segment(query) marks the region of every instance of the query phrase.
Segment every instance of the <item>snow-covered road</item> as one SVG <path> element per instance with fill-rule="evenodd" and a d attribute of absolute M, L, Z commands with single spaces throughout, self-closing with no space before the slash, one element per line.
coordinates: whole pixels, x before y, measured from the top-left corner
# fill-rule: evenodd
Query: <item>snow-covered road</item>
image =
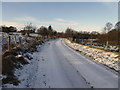
<path fill-rule="evenodd" d="M 95 88 L 118 88 L 118 78 L 117 74 L 106 68 L 102 65 L 96 63 L 70 48 L 66 45 L 64 43 L 64 39 L 55 39 L 57 40 L 52 40 L 45 43 L 45 45 L 43 45 L 38 53 L 34 55 L 39 60 L 38 63 L 38 67 L 36 73 L 33 75 L 36 75 L 35 79 L 32 82 L 32 83 L 31 87 L 34 88 L 88 88 L 91 86 L 93 86 Z"/>

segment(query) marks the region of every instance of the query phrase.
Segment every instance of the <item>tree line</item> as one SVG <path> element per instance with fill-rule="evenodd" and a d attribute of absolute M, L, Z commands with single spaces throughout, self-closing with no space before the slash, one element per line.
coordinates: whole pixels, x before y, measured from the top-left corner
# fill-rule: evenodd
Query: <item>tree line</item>
<path fill-rule="evenodd" d="M 32 33 L 40 34 L 40 35 L 44 37 L 47 36 L 45 37 L 51 36 L 49 37 L 57 35 L 57 31 L 54 30 L 51 25 L 49 27 L 41 26 L 41 27 L 37 29 L 36 27 L 31 24 L 33 23 L 31 23 L 26 25 L 23 27 L 24 28 L 18 31 L 16 27 L 12 26 L 8 26 L 10 27 L 4 25 L 0 27 L 0 31 L 5 33 L 9 33 L 7 34 L 15 32 L 19 32 L 23 35 L 27 35 L 28 36 Z"/>
<path fill-rule="evenodd" d="M 7 26 L 4 25 L 0 27 L 0 32 L 4 32 L 7 33 L 12 32 L 16 32 L 17 30 L 17 28 L 12 26 L 7 27 Z"/>
<path fill-rule="evenodd" d="M 65 34 L 66 38 L 72 38 L 72 41 L 77 42 L 79 43 L 84 42 L 87 40 L 91 40 L 92 42 L 94 39 L 97 44 L 98 44 L 98 43 L 106 46 L 106 49 L 108 49 L 108 46 L 111 45 L 115 45 L 119 47 L 120 43 L 120 21 L 118 22 L 114 25 L 113 24 L 109 22 L 107 23 L 106 24 L 102 33 L 100 33 L 96 31 L 89 32 L 85 31 L 77 31 L 73 29 L 69 28 L 66 29 Z"/>
<path fill-rule="evenodd" d="M 18 32 L 19 32 L 23 35 L 28 35 L 29 37 L 29 34 L 34 33 L 36 33 L 44 37 L 50 37 L 54 36 L 68 38 L 72 38 L 72 42 L 73 41 L 79 42 L 81 40 L 85 40 L 86 38 L 86 40 L 90 39 L 88 40 L 93 39 L 91 40 L 95 39 L 97 42 L 98 43 L 106 44 L 119 45 L 120 39 L 120 21 L 118 22 L 114 25 L 111 23 L 110 22 L 106 23 L 105 27 L 104 28 L 104 33 L 100 33 L 96 31 L 89 32 L 85 31 L 77 31 L 71 28 L 67 28 L 65 32 L 61 32 L 61 33 L 56 31 L 56 29 L 55 31 L 51 25 L 47 26 L 49 27 L 42 26 L 38 28 L 35 27 L 37 26 L 33 26 L 32 23 L 25 25 L 22 30 L 18 31 Z M 0 28 L 0 32 L 1 31 L 6 33 L 15 32 L 17 31 L 17 28 L 12 26 L 6 27 L 8 26 L 1 26 Z"/>

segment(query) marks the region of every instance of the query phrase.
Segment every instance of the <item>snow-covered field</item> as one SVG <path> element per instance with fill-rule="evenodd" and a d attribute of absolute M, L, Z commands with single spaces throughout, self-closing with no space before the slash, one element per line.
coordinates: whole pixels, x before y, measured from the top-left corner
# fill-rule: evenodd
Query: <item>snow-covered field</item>
<path fill-rule="evenodd" d="M 90 46 L 100 49 L 106 50 L 106 45 L 105 44 L 101 44 L 97 42 L 93 42 L 91 46 L 91 41 L 88 40 L 84 41 L 80 40 L 82 41 L 76 42 L 83 45 Z M 108 50 L 112 52 L 119 52 L 119 48 L 118 45 L 110 45 L 109 43 L 108 48 Z"/>
<path fill-rule="evenodd" d="M 120 49 L 116 46 L 109 45 L 108 48 L 108 50 L 114 52 L 118 52 L 119 50 Z M 101 46 L 96 45 L 92 45 L 92 47 L 94 47 L 100 49 L 106 50 L 106 46 L 105 45 Z"/>
<path fill-rule="evenodd" d="M 119 55 L 112 52 L 106 52 L 106 51 L 95 48 L 92 48 L 88 46 L 82 45 L 77 43 L 73 43 L 70 41 L 66 39 L 65 38 L 65 43 L 72 48 L 84 54 L 85 55 L 89 56 L 90 57 L 94 60 L 102 64 L 106 65 L 111 68 L 114 68 L 117 72 L 119 69 L 118 64 L 118 60 L 119 56 L 118 58 Z"/>

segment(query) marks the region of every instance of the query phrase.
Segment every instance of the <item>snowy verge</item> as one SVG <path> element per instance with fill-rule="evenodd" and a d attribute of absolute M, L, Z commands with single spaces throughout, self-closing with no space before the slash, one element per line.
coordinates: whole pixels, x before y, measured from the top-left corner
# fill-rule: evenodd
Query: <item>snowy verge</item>
<path fill-rule="evenodd" d="M 73 43 L 67 39 L 65 39 L 64 43 L 65 41 L 65 44 L 74 49 L 77 51 L 78 51 L 87 56 L 91 58 L 95 61 L 107 66 L 117 71 L 119 71 L 120 70 L 118 66 L 118 61 L 119 55 L 115 53 L 111 52 L 109 52 L 95 48 L 94 48 L 87 46 L 76 43 Z"/>
<path fill-rule="evenodd" d="M 4 64 L 2 70 L 3 71 L 2 76 L 6 76 L 2 78 L 2 83 L 3 81 L 2 86 L 3 88 L 7 88 L 22 87 L 29 87 L 29 86 L 28 82 L 26 85 L 25 83 L 30 81 L 28 80 L 32 81 L 32 76 L 34 76 L 36 68 L 37 63 L 36 63 L 37 59 L 36 61 L 35 56 L 33 59 L 33 55 L 38 52 L 38 50 L 42 45 L 45 41 L 37 40 L 33 41 L 28 43 L 27 42 L 21 45 L 18 46 L 20 47 L 17 47 L 11 50 L 4 53 L 3 55 L 4 59 L 3 57 L 2 62 L 3 60 L 2 64 Z M 35 62 L 36 64 L 34 64 Z M 26 86 L 23 86 L 24 85 Z"/>
<path fill-rule="evenodd" d="M 17 69 L 16 68 L 14 73 L 15 77 L 21 82 L 17 85 L 15 85 L 11 83 L 3 84 L 2 87 L 5 88 L 26 88 L 30 87 L 31 83 L 31 81 L 33 81 L 35 77 L 34 73 L 35 74 L 36 73 L 38 60 L 34 59 L 36 58 L 30 60 L 26 58 L 26 59 L 29 63 L 30 64 L 22 65 L 22 68 Z M 29 56 L 33 57 L 33 55 L 37 53 L 37 52 L 33 54 L 29 53 L 26 53 L 26 55 L 31 55 Z"/>

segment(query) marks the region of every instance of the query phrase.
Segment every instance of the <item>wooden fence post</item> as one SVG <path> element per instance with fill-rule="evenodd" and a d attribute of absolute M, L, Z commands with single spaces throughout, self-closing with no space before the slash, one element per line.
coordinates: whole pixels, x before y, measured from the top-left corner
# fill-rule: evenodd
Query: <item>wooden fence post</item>
<path fill-rule="evenodd" d="M 21 37 L 19 37 L 19 44 L 21 44 Z"/>
<path fill-rule="evenodd" d="M 108 40 L 106 43 L 106 50 L 108 50 Z"/>
<path fill-rule="evenodd" d="M 14 35 L 14 41 L 15 47 L 17 43 L 16 39 L 16 35 Z"/>
<path fill-rule="evenodd" d="M 10 35 L 8 35 L 8 51 L 10 51 L 11 47 L 11 42 Z"/>
<path fill-rule="evenodd" d="M 91 39 L 91 47 L 93 44 L 93 39 Z"/>
<path fill-rule="evenodd" d="M 27 36 L 25 36 L 25 42 L 27 42 Z"/>

